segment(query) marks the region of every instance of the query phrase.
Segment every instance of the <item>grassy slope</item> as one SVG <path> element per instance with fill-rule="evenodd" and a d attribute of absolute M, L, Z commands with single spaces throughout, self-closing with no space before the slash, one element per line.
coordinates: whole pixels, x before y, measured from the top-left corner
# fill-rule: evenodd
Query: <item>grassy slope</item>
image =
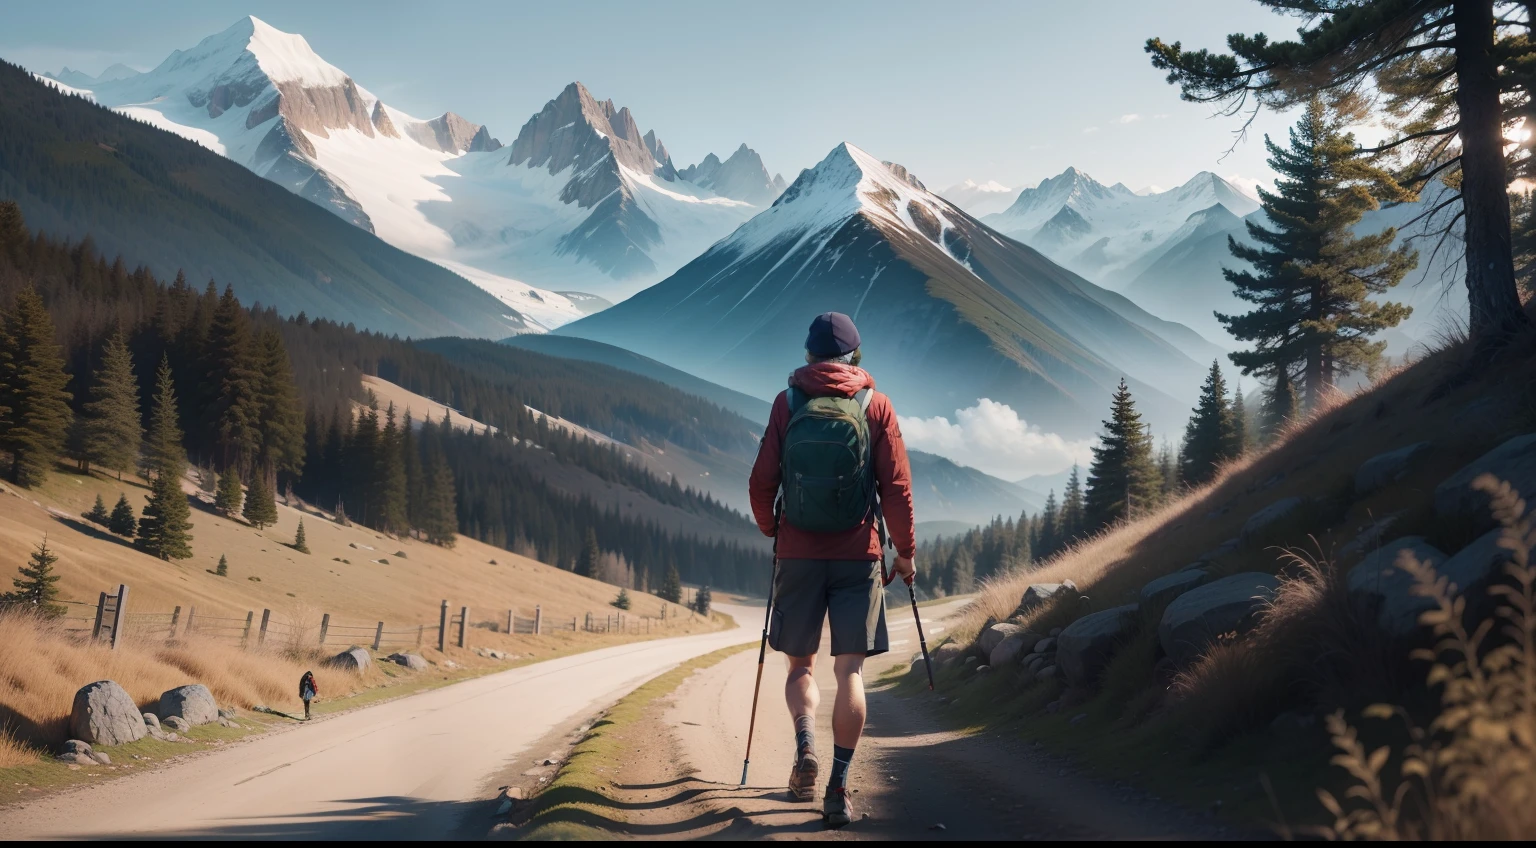
<path fill-rule="evenodd" d="M 1037 630 L 1065 625 L 1086 613 L 1136 601 L 1139 588 L 1151 579 L 1185 567 L 1237 533 L 1248 516 L 1282 498 L 1297 494 L 1319 498 L 1317 506 L 1214 564 L 1216 576 L 1246 571 L 1284 572 L 1281 545 L 1311 550 L 1326 559 L 1376 519 L 1393 513 L 1401 517 L 1385 539 L 1417 533 L 1445 551 L 1455 551 L 1474 537 L 1474 529 L 1436 519 L 1430 502 L 1434 488 L 1445 477 L 1511 436 L 1536 429 L 1536 394 L 1528 378 L 1536 364 L 1536 347 L 1528 339 L 1492 368 L 1470 369 L 1464 344 L 1435 354 L 1351 397 L 1342 397 L 1290 431 L 1281 443 L 1227 468 L 1213 483 L 1145 518 L 1103 534 L 1032 572 L 1011 574 L 988 585 L 957 636 L 967 641 L 987 617 L 1006 618 L 1028 584 L 1073 579 L 1090 601 L 1042 610 L 1026 623 Z M 1052 715 L 1043 708 L 1063 695 L 1058 683 L 1021 686 L 1012 669 L 981 679 L 953 667 L 940 685 L 958 693 L 953 707 L 958 722 L 1008 729 L 1070 751 L 1109 774 L 1156 783 L 1159 791 L 1202 808 L 1217 807 L 1253 820 L 1275 821 L 1275 817 L 1315 819 L 1320 811 L 1311 789 L 1338 776 L 1327 767 L 1331 749 L 1319 726 L 1286 732 L 1270 725 L 1281 713 L 1315 715 L 1341 705 L 1357 708 L 1379 698 L 1400 699 L 1405 681 L 1422 680 L 1423 669 L 1410 667 L 1405 678 L 1398 650 L 1382 663 L 1367 643 L 1322 631 L 1330 619 L 1320 597 L 1312 609 L 1298 609 L 1300 626 L 1281 633 L 1288 663 L 1264 663 L 1242 651 L 1223 649 L 1174 684 L 1154 674 L 1156 609 L 1143 611 L 1143 624 L 1107 670 L 1097 693 L 1081 705 L 1066 704 Z M 1352 496 L 1353 473 L 1367 458 L 1425 439 L 1436 445 L 1437 455 L 1394 485 L 1358 500 Z M 1336 562 L 1341 571 L 1354 564 L 1356 557 Z"/>

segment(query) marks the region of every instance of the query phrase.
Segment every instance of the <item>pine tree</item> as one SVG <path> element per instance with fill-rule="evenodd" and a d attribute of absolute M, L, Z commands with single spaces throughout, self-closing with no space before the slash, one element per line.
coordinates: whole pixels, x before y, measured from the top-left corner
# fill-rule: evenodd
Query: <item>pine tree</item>
<path fill-rule="evenodd" d="M 712 594 L 709 586 L 705 585 L 700 587 L 694 597 L 693 608 L 698 614 L 705 617 L 709 616 L 712 603 Z"/>
<path fill-rule="evenodd" d="M 1224 378 L 1218 362 L 1214 361 L 1203 385 L 1199 399 L 1186 428 L 1182 453 L 1181 479 L 1189 486 L 1199 486 L 1212 479 L 1220 465 L 1234 456 L 1236 432 L 1233 413 L 1228 400 Z"/>
<path fill-rule="evenodd" d="M 1410 197 L 1386 172 L 1365 162 L 1353 139 L 1328 118 L 1321 100 L 1314 99 L 1290 134 L 1290 147 L 1285 149 L 1266 138 L 1271 164 L 1280 174 L 1277 195 L 1258 189 L 1271 229 L 1251 220 L 1246 225 L 1253 247 L 1228 238 L 1232 255 L 1253 265 L 1254 271 L 1224 270 L 1238 297 L 1256 306 L 1245 315 L 1216 315 L 1236 339 L 1255 343 L 1253 349 L 1230 354 L 1244 373 L 1270 377 L 1301 362 L 1307 407 L 1313 406 L 1341 372 L 1373 366 L 1386 344 L 1368 341 L 1371 335 L 1400 323 L 1412 311 L 1402 305 L 1371 300 L 1394 286 L 1417 264 L 1417 255 L 1407 244 L 1392 250 L 1396 229 L 1358 237 L 1352 231 L 1366 211 L 1378 208 L 1378 199 L 1401 200 Z"/>
<path fill-rule="evenodd" d="M 110 337 L 105 349 L 102 366 L 95 374 L 90 399 L 85 405 L 81 423 L 83 434 L 83 459 L 115 473 L 120 481 L 123 472 L 135 469 L 141 447 L 142 431 L 139 407 L 139 387 L 133 371 L 131 356 L 121 331 Z"/>
<path fill-rule="evenodd" d="M 436 463 L 429 480 L 423 529 L 430 543 L 449 548 L 454 546 L 458 529 L 456 499 L 453 474 L 444 461 Z"/>
<path fill-rule="evenodd" d="M 261 432 L 257 463 L 274 481 L 279 473 L 297 475 L 302 471 L 304 462 L 304 418 L 293 377 L 292 365 L 278 330 L 269 327 L 262 330 L 256 342 L 255 357 L 258 375 L 257 402 L 259 406 L 258 428 Z"/>
<path fill-rule="evenodd" d="M 219 475 L 214 503 L 215 509 L 228 518 L 233 518 L 241 513 L 241 509 L 244 498 L 238 469 L 231 466 Z"/>
<path fill-rule="evenodd" d="M 119 499 L 111 512 L 107 527 L 112 533 L 129 538 L 134 537 L 138 529 L 138 522 L 133 509 L 125 494 L 121 494 Z"/>
<path fill-rule="evenodd" d="M 1161 488 L 1156 467 L 1152 459 L 1152 440 L 1141 421 L 1126 382 L 1122 378 L 1113 398 L 1110 419 L 1104 422 L 1105 431 L 1098 446 L 1093 448 L 1093 459 L 1089 469 L 1085 506 L 1090 532 L 1135 515 L 1158 503 Z"/>
<path fill-rule="evenodd" d="M 204 413 L 208 431 L 214 434 L 223 465 L 249 471 L 262 446 L 261 419 L 263 412 L 260 365 L 247 313 L 234 294 L 232 286 L 227 286 L 214 311 L 208 334 L 207 370 L 200 390 L 207 403 Z"/>
<path fill-rule="evenodd" d="M 18 292 L 10 311 L 0 314 L 0 450 L 11 452 L 10 478 L 19 485 L 31 488 L 43 482 L 63 448 L 73 417 L 69 405 L 68 383 L 50 315 L 36 291 L 29 287 Z"/>
<path fill-rule="evenodd" d="M 384 427 L 377 446 L 375 491 L 377 495 L 379 529 L 398 535 L 404 535 L 409 529 L 407 502 L 407 481 L 402 440 L 396 425 L 394 407 L 392 403 L 387 408 Z"/>
<path fill-rule="evenodd" d="M 267 483 L 266 475 L 258 473 L 254 475 L 248 488 L 242 513 L 243 517 L 254 527 L 261 529 L 275 524 L 278 518 L 274 493 Z"/>
<path fill-rule="evenodd" d="M 145 468 L 150 475 L 158 475 L 168 468 L 174 476 L 179 476 L 186 460 L 182 434 L 178 418 L 178 403 L 174 388 L 174 377 L 170 367 L 168 356 L 164 356 L 157 371 L 155 395 L 152 406 L 150 424 L 145 445 Z"/>
<path fill-rule="evenodd" d="M 14 591 L 3 595 L 0 599 L 11 604 L 29 605 L 27 609 L 49 618 L 59 618 L 65 614 L 66 608 L 57 602 L 59 591 L 56 585 L 60 578 L 53 568 L 58 558 L 47 546 L 46 535 L 31 555 L 28 564 L 19 568 L 20 576 L 13 579 Z"/>
<path fill-rule="evenodd" d="M 228 575 L 228 566 L 227 557 L 222 554 L 216 567 L 215 572 L 216 576 L 227 577 Z"/>
<path fill-rule="evenodd" d="M 1174 450 L 1165 437 L 1157 459 L 1160 488 L 1160 500 L 1164 502 L 1168 501 L 1178 489 L 1179 481 L 1179 463 L 1176 459 Z"/>
<path fill-rule="evenodd" d="M 311 553 L 307 545 L 307 540 L 303 520 L 301 517 L 296 530 L 295 539 L 291 547 L 295 550 L 301 553 L 307 554 Z"/>
<path fill-rule="evenodd" d="M 1064 546 L 1083 535 L 1086 528 L 1083 491 L 1078 466 L 1074 463 L 1063 497 L 1058 530 Z"/>
<path fill-rule="evenodd" d="M 946 589 L 951 594 L 967 594 L 975 590 L 975 574 L 974 557 L 968 547 L 958 547 L 951 556 L 947 564 L 948 578 L 946 582 Z"/>
<path fill-rule="evenodd" d="M 1272 442 L 1288 422 L 1298 417 L 1300 404 L 1294 385 L 1287 372 L 1282 370 L 1277 373 L 1274 383 L 1266 393 L 1261 413 L 1261 434 L 1265 443 Z"/>
<path fill-rule="evenodd" d="M 1047 558 L 1058 552 L 1061 545 L 1060 522 L 1056 497 L 1052 488 L 1049 492 L 1040 516 L 1040 524 L 1038 550 L 1041 558 Z"/>
<path fill-rule="evenodd" d="M 1246 405 L 1240 381 L 1234 387 L 1231 407 L 1232 429 L 1230 455 L 1234 457 L 1239 457 L 1246 453 L 1251 444 L 1249 423 Z"/>
<path fill-rule="evenodd" d="M 611 605 L 621 610 L 629 610 L 631 607 L 631 600 L 626 588 L 621 587 L 615 600 L 611 602 Z"/>
<path fill-rule="evenodd" d="M 672 603 L 680 603 L 682 598 L 682 587 L 680 578 L 675 564 L 669 564 L 661 585 L 656 593 L 659 598 Z"/>
<path fill-rule="evenodd" d="M 190 511 L 186 496 L 180 488 L 182 469 L 177 467 L 161 467 L 150 484 L 150 493 L 139 524 L 137 546 L 142 550 L 163 560 L 191 558 Z"/>
<path fill-rule="evenodd" d="M 598 578 L 600 551 L 594 530 L 589 527 L 586 532 L 584 542 L 576 561 L 574 572 L 578 575 L 591 578 Z"/>
<path fill-rule="evenodd" d="M 102 496 L 98 493 L 96 496 L 94 504 L 91 510 L 83 514 L 83 518 L 96 524 L 104 526 L 108 525 L 110 521 L 110 516 L 105 506 Z"/>

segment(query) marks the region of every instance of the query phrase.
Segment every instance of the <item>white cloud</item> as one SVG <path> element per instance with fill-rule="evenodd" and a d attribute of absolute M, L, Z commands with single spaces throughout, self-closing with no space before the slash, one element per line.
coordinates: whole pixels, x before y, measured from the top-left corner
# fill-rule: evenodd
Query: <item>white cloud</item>
<path fill-rule="evenodd" d="M 1138 114 L 1133 113 L 1123 115 L 1116 119 L 1116 123 L 1123 124 L 1129 124 L 1141 120 L 1142 116 Z"/>
<path fill-rule="evenodd" d="M 1274 184 L 1272 179 L 1259 179 L 1249 177 L 1236 173 L 1223 175 L 1224 179 L 1242 189 L 1254 199 L 1258 199 L 1257 188 L 1262 187 L 1267 191 L 1273 192 Z"/>
<path fill-rule="evenodd" d="M 1085 128 L 1082 130 L 1083 134 L 1090 134 L 1095 133 L 1099 131 L 1099 127 L 1095 126 L 1091 126 Z"/>
<path fill-rule="evenodd" d="M 953 421 L 940 416 L 926 419 L 901 417 L 899 421 L 906 443 L 911 448 L 933 453 L 1007 480 L 1015 480 L 1035 474 L 1054 474 L 1069 468 L 1074 462 L 1087 466 L 1093 440 L 1071 441 L 1026 422 L 1008 405 L 982 397 L 974 407 L 956 410 Z"/>

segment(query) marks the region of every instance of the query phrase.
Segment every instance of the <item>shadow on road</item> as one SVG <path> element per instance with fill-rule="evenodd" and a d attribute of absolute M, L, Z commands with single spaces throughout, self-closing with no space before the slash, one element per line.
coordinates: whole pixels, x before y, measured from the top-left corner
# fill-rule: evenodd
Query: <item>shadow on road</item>
<path fill-rule="evenodd" d="M 158 830 L 149 835 L 119 834 L 119 839 L 188 840 L 434 840 L 484 837 L 483 823 L 494 808 L 494 801 L 436 801 L 400 796 L 337 800 L 335 811 L 262 818 L 251 821 L 229 820 L 178 830 Z M 477 831 L 468 826 L 471 821 L 483 824 Z M 60 833 L 60 839 L 82 838 Z"/>

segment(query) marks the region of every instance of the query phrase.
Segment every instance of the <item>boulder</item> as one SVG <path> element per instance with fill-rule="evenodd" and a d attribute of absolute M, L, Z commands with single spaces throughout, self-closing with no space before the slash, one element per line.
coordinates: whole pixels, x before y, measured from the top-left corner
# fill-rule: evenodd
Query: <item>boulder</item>
<path fill-rule="evenodd" d="M 1241 544 L 1240 540 L 1236 538 L 1232 538 L 1223 542 L 1215 548 L 1203 554 L 1199 557 L 1199 562 L 1215 562 L 1234 553 L 1240 548 Z"/>
<path fill-rule="evenodd" d="M 128 743 L 142 738 L 148 733 L 142 713 L 131 697 L 121 686 L 109 679 L 89 684 L 76 692 L 72 707 L 70 729 L 73 736 L 90 744 L 116 745 Z"/>
<path fill-rule="evenodd" d="M 1354 492 L 1357 497 L 1367 495 L 1401 479 L 1433 455 L 1431 443 L 1424 440 L 1368 459 L 1357 469 L 1354 480 Z"/>
<path fill-rule="evenodd" d="M 1007 636 L 990 652 L 988 661 L 991 666 L 998 667 L 1015 661 L 1024 652 L 1027 639 L 1027 634 L 1023 632 L 1017 632 Z"/>
<path fill-rule="evenodd" d="M 104 752 L 94 751 L 88 756 L 96 763 L 102 765 L 111 765 L 111 758 Z"/>
<path fill-rule="evenodd" d="M 1489 473 L 1508 483 L 1526 499 L 1528 506 L 1536 503 L 1536 432 L 1510 439 L 1463 468 L 1435 488 L 1434 499 L 1436 514 L 1443 518 L 1459 518 L 1471 520 L 1482 526 L 1490 526 L 1494 520 L 1489 511 L 1488 496 L 1471 488 L 1472 483 L 1480 474 Z"/>
<path fill-rule="evenodd" d="M 951 665 L 964 655 L 966 649 L 955 643 L 949 642 L 939 646 L 932 654 L 932 658 L 937 665 L 944 667 Z"/>
<path fill-rule="evenodd" d="M 1257 572 L 1247 572 L 1221 579 L 1193 589 L 1174 599 L 1164 611 L 1158 630 L 1159 640 L 1164 652 L 1178 664 L 1183 665 L 1197 658 L 1211 642 L 1224 633 L 1245 630 L 1251 626 L 1257 613 L 1273 596 L 1279 581 L 1273 575 Z"/>
<path fill-rule="evenodd" d="M 1356 536 L 1339 548 L 1336 555 L 1338 561 L 1348 561 L 1364 555 L 1380 546 L 1404 514 L 1400 511 L 1386 515 L 1361 526 Z"/>
<path fill-rule="evenodd" d="M 158 716 L 153 713 L 145 712 L 143 716 L 147 729 L 152 733 L 161 729 Z"/>
<path fill-rule="evenodd" d="M 1248 544 L 1260 538 L 1275 525 L 1305 509 L 1312 504 L 1312 499 L 1304 496 L 1294 496 L 1282 499 L 1251 515 L 1245 522 L 1240 532 L 1239 539 L 1242 544 Z"/>
<path fill-rule="evenodd" d="M 1044 654 L 1053 650 L 1059 637 L 1053 636 L 1044 638 L 1038 641 L 1034 647 L 1035 653 Z"/>
<path fill-rule="evenodd" d="M 90 744 L 78 739 L 70 739 L 65 742 L 61 749 L 60 756 L 67 755 L 71 757 L 79 754 L 83 754 L 88 756 L 92 754 L 93 750 Z"/>
<path fill-rule="evenodd" d="M 1054 665 L 1048 665 L 1043 667 L 1035 673 L 1035 680 L 1040 681 L 1048 681 L 1056 678 L 1058 674 L 1058 667 Z"/>
<path fill-rule="evenodd" d="M 333 657 L 326 662 L 331 667 L 360 674 L 367 670 L 372 664 L 371 656 L 367 650 L 357 646 L 353 646 Z"/>
<path fill-rule="evenodd" d="M 1056 664 L 1069 686 L 1092 686 L 1112 658 L 1118 647 L 1135 627 L 1138 604 L 1130 604 L 1086 615 L 1066 627 L 1058 638 L 1056 648 Z"/>
<path fill-rule="evenodd" d="M 191 725 L 187 720 L 180 716 L 171 715 L 162 718 L 162 727 L 177 733 L 186 733 L 191 729 Z"/>
<path fill-rule="evenodd" d="M 1078 590 L 1073 581 L 1069 580 L 1060 583 L 1053 583 L 1033 584 L 1026 588 L 1022 595 L 1019 604 L 1011 615 L 1022 615 L 1045 605 L 1061 596 L 1066 597 L 1076 594 Z"/>
<path fill-rule="evenodd" d="M 1486 533 L 1447 559 L 1438 570 L 1441 576 L 1447 578 L 1459 594 L 1480 588 L 1503 575 L 1503 567 L 1514 560 L 1514 553 L 1500 543 L 1505 531 L 1500 527 Z"/>
<path fill-rule="evenodd" d="M 1186 592 L 1208 582 L 1210 574 L 1197 564 L 1189 566 L 1182 570 L 1156 579 L 1143 586 L 1139 593 L 1140 603 L 1150 606 L 1158 606 L 1169 602 Z"/>
<path fill-rule="evenodd" d="M 994 624 L 980 632 L 977 642 L 978 650 L 982 656 L 989 656 L 1005 638 L 1023 631 L 1019 625 L 1003 623 L 1001 624 Z"/>
<path fill-rule="evenodd" d="M 1369 554 L 1346 574 L 1346 586 L 1351 602 L 1372 613 L 1383 631 L 1398 637 L 1406 636 L 1416 630 L 1419 614 L 1436 606 L 1430 599 L 1414 595 L 1412 591 L 1413 578 L 1396 564 L 1401 556 L 1411 555 L 1438 568 L 1446 561 L 1446 554 L 1425 542 L 1424 537 L 1410 536 L 1397 539 Z"/>
<path fill-rule="evenodd" d="M 191 727 L 214 722 L 219 718 L 217 705 L 211 692 L 203 684 L 190 684 L 173 688 L 162 693 L 157 710 L 158 716 L 163 719 L 169 716 L 181 716 Z"/>
<path fill-rule="evenodd" d="M 414 671 L 421 671 L 428 669 L 428 662 L 421 656 L 411 653 L 396 653 L 389 656 L 390 661 Z"/>

